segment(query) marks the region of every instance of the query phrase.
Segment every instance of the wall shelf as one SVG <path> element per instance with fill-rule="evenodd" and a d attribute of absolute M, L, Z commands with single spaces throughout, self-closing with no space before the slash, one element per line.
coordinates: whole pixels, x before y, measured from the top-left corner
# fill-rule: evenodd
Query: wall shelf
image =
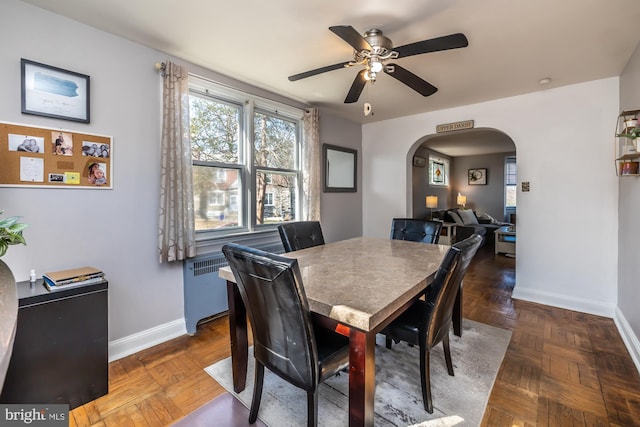
<path fill-rule="evenodd" d="M 615 149 L 614 161 L 617 176 L 623 177 L 634 176 L 640 176 L 640 138 L 635 139 L 625 135 L 630 133 L 633 129 L 638 127 L 638 117 L 640 109 L 635 110 L 626 110 L 621 112 L 618 116 L 616 125 L 614 149 Z"/>

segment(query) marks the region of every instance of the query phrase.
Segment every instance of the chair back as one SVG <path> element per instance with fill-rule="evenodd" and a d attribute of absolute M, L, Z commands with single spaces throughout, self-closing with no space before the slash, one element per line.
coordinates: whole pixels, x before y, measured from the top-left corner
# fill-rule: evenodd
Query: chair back
<path fill-rule="evenodd" d="M 391 226 L 391 233 L 390 238 L 396 240 L 403 240 L 427 243 L 438 243 L 442 227 L 442 222 L 438 221 L 418 219 L 400 218 L 393 218 Z"/>
<path fill-rule="evenodd" d="M 432 307 L 426 320 L 428 322 L 425 339 L 428 349 L 442 340 L 444 335 L 449 333 L 449 328 L 451 324 L 454 303 L 462 280 L 471 261 L 482 242 L 482 236 L 474 234 L 470 237 L 453 245 L 449 250 L 431 285 L 427 288 L 426 299 L 427 304 Z M 452 269 L 446 274 L 447 260 L 452 252 L 457 253 L 456 262 Z"/>
<path fill-rule="evenodd" d="M 279 225 L 278 229 L 285 252 L 295 251 L 311 247 L 325 244 L 321 226 L 319 221 L 299 221 Z"/>
<path fill-rule="evenodd" d="M 270 370 L 296 386 L 308 391 L 316 387 L 318 375 L 318 355 L 309 308 L 298 265 L 296 260 L 235 244 L 227 244 L 222 249 L 232 271 L 250 320 L 253 337 L 254 355 L 257 360 Z"/>

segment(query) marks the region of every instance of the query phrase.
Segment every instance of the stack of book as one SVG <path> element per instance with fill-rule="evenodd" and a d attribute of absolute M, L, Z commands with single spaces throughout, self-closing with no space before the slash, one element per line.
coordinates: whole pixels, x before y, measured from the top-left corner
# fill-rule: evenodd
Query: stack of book
<path fill-rule="evenodd" d="M 47 273 L 43 274 L 43 278 L 44 284 L 49 291 L 55 291 L 79 286 L 83 286 L 92 284 L 99 283 L 105 280 L 103 272 L 93 267 L 84 267 L 74 269 Z"/>

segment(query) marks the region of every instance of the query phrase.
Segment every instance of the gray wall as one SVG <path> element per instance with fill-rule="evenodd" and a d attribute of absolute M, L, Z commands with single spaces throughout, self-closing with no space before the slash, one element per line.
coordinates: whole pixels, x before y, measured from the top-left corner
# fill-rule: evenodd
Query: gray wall
<path fill-rule="evenodd" d="M 433 210 L 439 210 L 457 207 L 457 196 L 458 192 L 468 197 L 466 207 L 473 209 L 479 214 L 485 212 L 500 221 L 504 218 L 504 160 L 507 155 L 515 155 L 515 152 L 472 156 L 463 156 L 449 157 L 429 149 L 421 147 L 414 154 L 427 158 L 427 166 L 423 168 L 417 167 L 412 167 L 413 181 L 413 217 L 420 218 L 428 218 L 431 210 L 426 207 L 425 199 L 427 195 L 438 195 L 438 208 Z M 450 160 L 450 183 L 449 188 L 437 187 L 429 187 L 428 182 L 428 157 L 430 153 Z M 487 185 L 468 186 L 467 171 L 473 168 L 486 168 L 488 175 Z"/>
<path fill-rule="evenodd" d="M 321 143 L 345 147 L 358 150 L 357 176 L 356 181 L 357 193 L 322 193 L 321 202 L 321 220 L 325 241 L 330 242 L 362 235 L 362 131 L 360 125 L 332 115 L 325 113 L 320 117 L 320 131 Z"/>
<path fill-rule="evenodd" d="M 30 226 L 25 232 L 28 246 L 12 246 L 3 259 L 15 274 L 17 280 L 28 280 L 29 269 L 35 269 L 37 274 L 90 264 L 105 271 L 109 280 L 109 335 L 112 349 L 116 344 L 126 353 L 184 333 L 182 263 L 158 264 L 157 231 L 161 114 L 161 79 L 153 65 L 168 58 L 165 54 L 105 33 L 16 0 L 2 0 L 0 19 L 0 39 L 3 43 L 0 53 L 0 121 L 113 136 L 113 190 L 102 191 L 70 189 L 0 188 L 0 209 L 5 209 L 5 215 L 20 215 Z M 85 124 L 20 114 L 20 57 L 90 75 L 91 79 L 91 124 Z M 360 193 L 339 196 L 323 195 L 323 224 L 331 241 L 362 234 L 362 206 Z M 321 121 L 328 142 L 361 149 L 361 126 L 322 114 Z M 264 96 L 296 104 L 213 72 L 187 64 L 193 73 Z M 30 36 L 23 37 L 26 27 Z"/>
<path fill-rule="evenodd" d="M 425 167 L 420 167 L 412 166 L 413 182 L 413 218 L 429 218 L 431 209 L 426 207 L 426 196 L 431 196 L 433 195 L 438 197 L 438 206 L 433 211 L 446 209 L 453 206 L 451 200 L 451 192 L 450 187 L 429 186 L 429 155 L 432 154 L 450 161 L 450 168 L 453 164 L 453 159 L 448 156 L 426 148 L 421 147 L 416 150 L 415 155 L 426 159 L 426 163 Z"/>
<path fill-rule="evenodd" d="M 456 197 L 459 192 L 467 197 L 467 202 L 466 207 L 475 210 L 478 214 L 483 213 L 487 213 L 499 221 L 504 220 L 504 171 L 505 157 L 509 155 L 515 155 L 515 153 L 501 153 L 485 155 L 455 157 L 454 162 L 452 183 L 453 201 L 455 203 Z M 468 185 L 468 169 L 487 168 L 487 185 Z"/>

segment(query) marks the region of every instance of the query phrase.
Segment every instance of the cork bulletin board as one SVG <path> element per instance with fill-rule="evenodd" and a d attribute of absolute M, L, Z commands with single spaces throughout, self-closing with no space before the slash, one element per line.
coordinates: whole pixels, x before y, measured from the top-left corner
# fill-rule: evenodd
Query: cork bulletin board
<path fill-rule="evenodd" d="M 22 187 L 112 189 L 112 166 L 113 142 L 110 136 L 95 135 L 74 131 L 0 122 L 0 187 Z"/>

